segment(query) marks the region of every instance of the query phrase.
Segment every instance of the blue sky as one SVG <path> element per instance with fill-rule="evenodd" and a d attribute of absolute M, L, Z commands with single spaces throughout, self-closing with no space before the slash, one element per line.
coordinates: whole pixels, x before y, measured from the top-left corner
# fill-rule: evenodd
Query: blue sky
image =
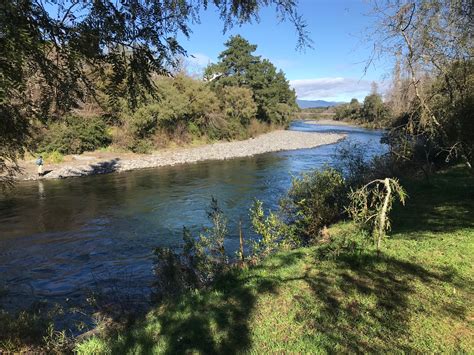
<path fill-rule="evenodd" d="M 386 84 L 386 74 L 390 72 L 389 62 L 379 60 L 369 67 L 364 75 L 364 68 L 372 53 L 372 43 L 367 38 L 367 28 L 373 24 L 374 19 L 369 16 L 371 5 L 368 1 L 332 0 L 300 0 L 298 10 L 307 22 L 314 48 L 301 52 L 296 50 L 297 36 L 294 28 L 290 22 L 279 23 L 273 8 L 262 9 L 260 22 L 233 28 L 223 35 L 223 24 L 213 7 L 202 13 L 200 24 L 195 24 L 191 26 L 193 32 L 189 39 L 181 37 L 181 43 L 192 57 L 187 59 L 188 70 L 198 73 L 210 62 L 215 62 L 219 53 L 224 49 L 224 43 L 231 35 L 240 34 L 252 43 L 258 45 L 256 53 L 272 61 L 275 65 L 283 70 L 300 99 L 336 101 L 348 101 L 354 96 L 361 101 L 370 90 L 371 82 L 376 81 L 382 89 Z"/>

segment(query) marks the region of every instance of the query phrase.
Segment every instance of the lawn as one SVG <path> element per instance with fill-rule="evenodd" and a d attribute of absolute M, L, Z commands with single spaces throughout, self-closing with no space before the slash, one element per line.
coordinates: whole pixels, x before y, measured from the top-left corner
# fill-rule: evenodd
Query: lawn
<path fill-rule="evenodd" d="M 379 256 L 371 252 L 355 257 L 340 257 L 335 260 L 319 260 L 316 247 L 299 249 L 274 255 L 261 264 L 247 269 L 236 269 L 226 275 L 209 290 L 192 292 L 162 305 L 131 326 L 92 338 L 78 345 L 76 349 L 79 353 L 181 353 L 185 352 L 208 353 L 229 353 L 244 352 L 260 354 L 271 352 L 325 353 L 330 352 L 457 352 L 474 353 L 473 301 L 474 297 L 474 179 L 465 169 L 458 168 L 435 175 L 430 184 L 423 182 L 404 182 L 410 197 L 406 206 L 394 209 L 393 230 L 383 246 L 383 253 Z M 331 236 L 351 232 L 355 227 L 346 221 L 333 226 L 328 230 Z"/>

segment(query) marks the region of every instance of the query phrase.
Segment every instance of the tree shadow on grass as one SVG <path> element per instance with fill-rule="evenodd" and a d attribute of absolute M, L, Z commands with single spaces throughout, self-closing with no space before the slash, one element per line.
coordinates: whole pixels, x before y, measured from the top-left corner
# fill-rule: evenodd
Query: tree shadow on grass
<path fill-rule="evenodd" d="M 409 195 L 406 206 L 395 206 L 393 216 L 393 234 L 397 234 L 398 238 L 416 238 L 410 233 L 430 232 L 434 233 L 441 232 L 453 232 L 461 229 L 474 228 L 474 220 L 472 216 L 474 213 L 474 178 L 466 172 L 461 169 L 454 169 L 448 173 L 436 175 L 432 185 L 425 182 L 407 183 L 406 187 Z M 411 201 L 418 201 L 413 205 Z"/>
<path fill-rule="evenodd" d="M 430 271 L 418 265 L 386 256 L 379 257 L 367 255 L 361 259 L 342 258 L 336 262 L 335 270 L 328 272 L 313 270 L 306 273 L 303 278 L 311 288 L 313 297 L 300 299 L 301 309 L 308 309 L 312 315 L 309 328 L 323 335 L 326 340 L 323 345 L 328 352 L 334 351 L 334 346 L 339 346 L 338 351 L 383 353 L 392 351 L 413 352 L 420 351 L 411 346 L 409 341 L 410 335 L 409 321 L 416 311 L 422 311 L 423 307 L 433 307 L 433 305 L 424 305 L 422 300 L 414 300 L 412 296 L 415 292 L 414 286 L 415 282 L 420 282 L 427 286 L 426 292 L 430 292 L 430 287 L 441 282 L 451 282 L 461 288 L 466 286 L 462 281 L 457 282 L 457 277 L 453 277 L 452 272 Z M 461 317 L 466 314 L 466 309 L 462 305 L 454 304 L 450 306 L 436 304 L 436 312 L 441 312 L 450 317 Z M 315 304 L 319 305 L 315 311 Z M 418 316 L 425 316 L 421 312 Z"/>
<path fill-rule="evenodd" d="M 159 353 L 178 354 L 195 352 L 209 354 L 218 354 L 244 352 L 251 347 L 249 320 L 255 305 L 257 295 L 275 292 L 275 288 L 281 283 L 281 279 L 269 277 L 257 277 L 245 275 L 245 271 L 236 268 L 229 271 L 207 290 L 198 292 L 190 292 L 175 300 L 169 300 L 152 316 L 159 327 L 154 336 L 140 332 L 128 332 L 124 340 L 112 351 L 123 353 L 139 348 L 144 353 L 150 353 L 158 341 L 162 342 Z M 298 261 L 303 253 L 293 252 L 293 253 L 275 256 L 272 260 L 275 264 L 270 265 L 270 269 L 290 266 Z M 256 272 L 266 267 L 259 265 L 253 268 Z"/>
<path fill-rule="evenodd" d="M 466 318 L 467 311 L 463 303 L 449 300 L 430 302 L 430 295 L 433 289 L 443 287 L 443 282 L 463 290 L 469 286 L 451 269 L 437 269 L 433 271 L 416 264 L 383 255 L 379 257 L 368 254 L 356 257 L 342 256 L 336 261 L 321 262 L 306 252 L 293 251 L 272 256 L 269 260 L 247 271 L 235 269 L 228 272 L 209 289 L 198 292 L 190 292 L 175 300 L 170 300 L 157 310 L 146 322 L 148 329 L 144 326 L 138 327 L 122 336 L 120 343 L 112 346 L 113 353 L 126 353 L 131 352 L 150 353 L 154 351 L 167 354 L 196 353 L 214 354 L 247 352 L 252 349 L 251 320 L 259 295 L 280 293 L 292 290 L 296 314 L 293 326 L 303 329 L 300 337 L 308 337 L 318 349 L 330 352 L 369 352 L 380 353 L 397 351 L 408 352 L 417 352 L 421 349 L 410 341 L 410 328 L 413 317 L 424 317 L 431 312 L 459 321 Z M 309 287 L 302 287 L 301 282 Z M 271 341 L 280 342 L 279 338 Z"/>

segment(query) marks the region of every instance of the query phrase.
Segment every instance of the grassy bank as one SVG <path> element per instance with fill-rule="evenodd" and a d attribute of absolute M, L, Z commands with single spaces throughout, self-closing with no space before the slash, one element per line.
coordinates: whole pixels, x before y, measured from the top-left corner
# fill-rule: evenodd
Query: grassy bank
<path fill-rule="evenodd" d="M 474 208 L 474 179 L 465 170 L 456 169 L 437 175 L 429 185 L 423 182 L 405 183 L 411 198 L 406 207 L 395 211 L 393 231 L 384 246 L 384 253 L 379 257 L 369 253 L 356 257 L 341 257 L 336 260 L 318 260 L 316 248 L 304 248 L 275 255 L 258 266 L 243 270 L 234 270 L 209 290 L 187 294 L 177 300 L 162 305 L 133 326 L 90 339 L 77 346 L 77 350 L 82 353 L 102 352 L 125 353 L 163 352 L 172 353 L 195 351 L 204 353 L 245 351 L 254 353 L 277 352 L 315 352 L 340 351 L 383 352 L 393 350 L 412 352 L 474 352 L 473 302 Z M 329 229 L 333 236 L 350 232 L 353 227 L 348 223 L 340 223 Z"/>

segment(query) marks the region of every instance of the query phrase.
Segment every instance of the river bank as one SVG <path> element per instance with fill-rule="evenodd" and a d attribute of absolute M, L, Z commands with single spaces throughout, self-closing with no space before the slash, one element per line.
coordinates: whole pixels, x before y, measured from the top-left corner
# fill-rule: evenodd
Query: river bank
<path fill-rule="evenodd" d="M 131 325 L 109 329 L 92 337 L 78 341 L 74 350 L 79 354 L 102 353 L 187 353 L 197 350 L 203 353 L 327 353 L 328 349 L 343 353 L 384 353 L 402 349 L 412 353 L 474 353 L 472 318 L 472 267 L 469 261 L 474 231 L 470 217 L 474 211 L 474 202 L 466 194 L 466 189 L 474 187 L 474 181 L 466 169 L 455 168 L 434 175 L 432 185 L 422 181 L 403 181 L 411 198 L 404 208 L 394 210 L 392 235 L 384 241 L 381 256 L 368 248 L 356 253 L 346 253 L 336 257 L 324 258 L 318 257 L 328 242 L 278 253 L 269 257 L 257 266 L 233 270 L 207 289 L 195 290 L 157 306 L 145 316 L 139 318 Z M 328 227 L 328 233 L 333 241 L 357 234 L 357 229 L 351 222 L 340 222 Z M 464 207 L 453 212 L 453 204 Z"/>
<path fill-rule="evenodd" d="M 57 164 L 48 164 L 44 166 L 45 175 L 38 179 L 53 179 L 85 176 L 140 169 L 191 163 L 208 160 L 223 160 L 251 156 L 271 152 L 312 148 L 323 145 L 335 143 L 345 138 L 344 134 L 304 132 L 285 130 L 278 130 L 258 136 L 258 137 L 242 141 L 222 142 L 196 147 L 192 147 L 165 149 L 148 155 L 143 155 L 128 153 L 94 152 L 66 157 L 64 162 Z M 32 159 L 21 163 L 22 173 L 17 176 L 17 180 L 37 180 L 35 160 Z"/>

